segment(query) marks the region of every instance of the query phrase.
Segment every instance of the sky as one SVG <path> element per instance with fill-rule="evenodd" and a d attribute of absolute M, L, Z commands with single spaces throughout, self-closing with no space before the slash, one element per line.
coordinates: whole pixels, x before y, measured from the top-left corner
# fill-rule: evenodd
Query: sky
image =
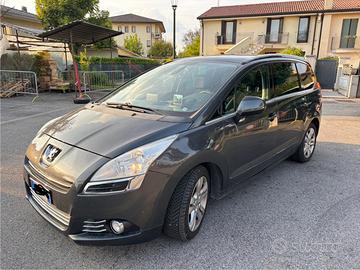
<path fill-rule="evenodd" d="M 171 6 L 171 0 L 117 0 L 100 0 L 100 9 L 108 10 L 111 16 L 119 15 L 128 13 L 132 13 L 143 16 L 163 21 L 166 31 L 164 38 L 169 41 L 172 41 L 173 30 L 173 12 Z M 199 29 L 199 22 L 196 18 L 210 8 L 210 7 L 217 6 L 219 1 L 221 6 L 230 5 L 252 4 L 256 3 L 273 2 L 282 2 L 286 0 L 204 0 L 178 0 L 178 7 L 176 11 L 177 16 L 176 17 L 176 35 L 177 49 L 180 50 L 184 45 L 182 41 L 183 35 L 189 30 Z M 23 6 L 27 7 L 28 12 L 35 13 L 35 0 L 0 0 L 1 4 L 19 9 Z"/>

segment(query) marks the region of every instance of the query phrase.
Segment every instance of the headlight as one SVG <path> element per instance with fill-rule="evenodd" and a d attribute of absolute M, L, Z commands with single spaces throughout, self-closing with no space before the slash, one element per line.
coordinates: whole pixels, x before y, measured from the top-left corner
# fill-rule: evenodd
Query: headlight
<path fill-rule="evenodd" d="M 128 182 L 127 189 L 136 189 L 140 187 L 145 174 L 152 163 L 172 144 L 177 137 L 177 135 L 175 135 L 165 138 L 134 149 L 115 158 L 103 165 L 93 176 L 83 191 L 87 194 L 87 187 L 97 188 L 94 186 L 102 186 L 112 184 L 113 187 L 124 181 Z"/>

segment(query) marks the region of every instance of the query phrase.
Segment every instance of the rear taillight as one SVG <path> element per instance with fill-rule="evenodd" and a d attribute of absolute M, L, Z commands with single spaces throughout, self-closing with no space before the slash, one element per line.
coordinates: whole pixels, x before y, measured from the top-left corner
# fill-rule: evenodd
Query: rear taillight
<path fill-rule="evenodd" d="M 321 86 L 319 82 L 316 82 L 315 85 L 316 90 L 317 89 L 321 89 Z"/>

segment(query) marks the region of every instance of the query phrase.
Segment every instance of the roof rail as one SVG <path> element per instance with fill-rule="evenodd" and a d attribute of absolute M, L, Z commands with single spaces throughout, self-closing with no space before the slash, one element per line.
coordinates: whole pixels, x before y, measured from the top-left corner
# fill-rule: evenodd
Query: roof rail
<path fill-rule="evenodd" d="M 305 59 L 301 57 L 292 55 L 278 54 L 268 54 L 264 55 L 260 55 L 248 60 L 242 63 L 245 64 L 255 61 L 263 59 L 274 58 L 290 58 L 304 61 Z"/>

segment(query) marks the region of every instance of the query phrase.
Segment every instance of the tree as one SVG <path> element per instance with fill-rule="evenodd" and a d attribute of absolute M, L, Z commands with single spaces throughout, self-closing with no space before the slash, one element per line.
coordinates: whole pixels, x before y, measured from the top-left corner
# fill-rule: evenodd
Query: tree
<path fill-rule="evenodd" d="M 75 20 L 80 20 L 95 13 L 99 10 L 98 6 L 99 4 L 99 0 L 36 0 L 36 11 L 39 18 L 42 22 L 45 29 L 51 29 L 71 22 Z"/>
<path fill-rule="evenodd" d="M 71 22 L 75 20 L 84 20 L 94 24 L 108 28 L 112 28 L 111 20 L 110 22 L 109 17 L 109 11 L 99 10 L 99 0 L 36 0 L 36 11 L 38 16 L 42 22 L 45 29 L 52 29 Z M 94 48 L 102 48 L 110 46 L 110 41 L 106 40 L 94 44 Z M 78 44 L 75 44 L 75 52 L 78 50 L 79 46 Z M 116 46 L 115 41 L 111 39 L 112 46 Z"/>
<path fill-rule="evenodd" d="M 143 53 L 143 46 L 139 37 L 138 37 L 136 33 L 135 35 L 130 35 L 132 36 L 125 37 L 124 43 L 124 47 L 130 51 L 137 54 L 142 55 Z"/>
<path fill-rule="evenodd" d="M 198 29 L 193 31 L 191 30 L 189 30 L 185 35 L 184 33 L 183 41 L 185 45 L 186 46 L 192 44 L 197 37 L 200 37 L 200 32 Z"/>
<path fill-rule="evenodd" d="M 293 47 L 289 47 L 285 49 L 280 52 L 281 54 L 296 55 L 294 56 L 304 57 L 305 53 L 304 51 L 299 48 Z"/>
<path fill-rule="evenodd" d="M 112 24 L 109 18 L 109 12 L 105 10 L 100 10 L 97 8 L 94 12 L 89 15 L 91 16 L 85 20 L 93 24 L 101 26 L 107 28 L 112 29 Z M 94 44 L 95 48 L 109 48 L 110 44 L 110 40 L 103 40 L 105 41 L 101 41 Z M 113 47 L 117 46 L 115 41 L 112 37 L 111 39 L 111 46 Z"/>
<path fill-rule="evenodd" d="M 195 31 L 190 30 L 184 35 L 183 40 L 183 41 L 185 44 L 184 50 L 181 53 L 180 51 L 179 57 L 184 57 L 199 56 L 200 52 L 200 35 L 199 30 L 195 30 Z"/>
<path fill-rule="evenodd" d="M 171 57 L 173 53 L 173 47 L 171 43 L 161 39 L 162 40 L 155 41 L 154 43 L 149 50 L 148 55 L 153 58 L 164 58 Z"/>

